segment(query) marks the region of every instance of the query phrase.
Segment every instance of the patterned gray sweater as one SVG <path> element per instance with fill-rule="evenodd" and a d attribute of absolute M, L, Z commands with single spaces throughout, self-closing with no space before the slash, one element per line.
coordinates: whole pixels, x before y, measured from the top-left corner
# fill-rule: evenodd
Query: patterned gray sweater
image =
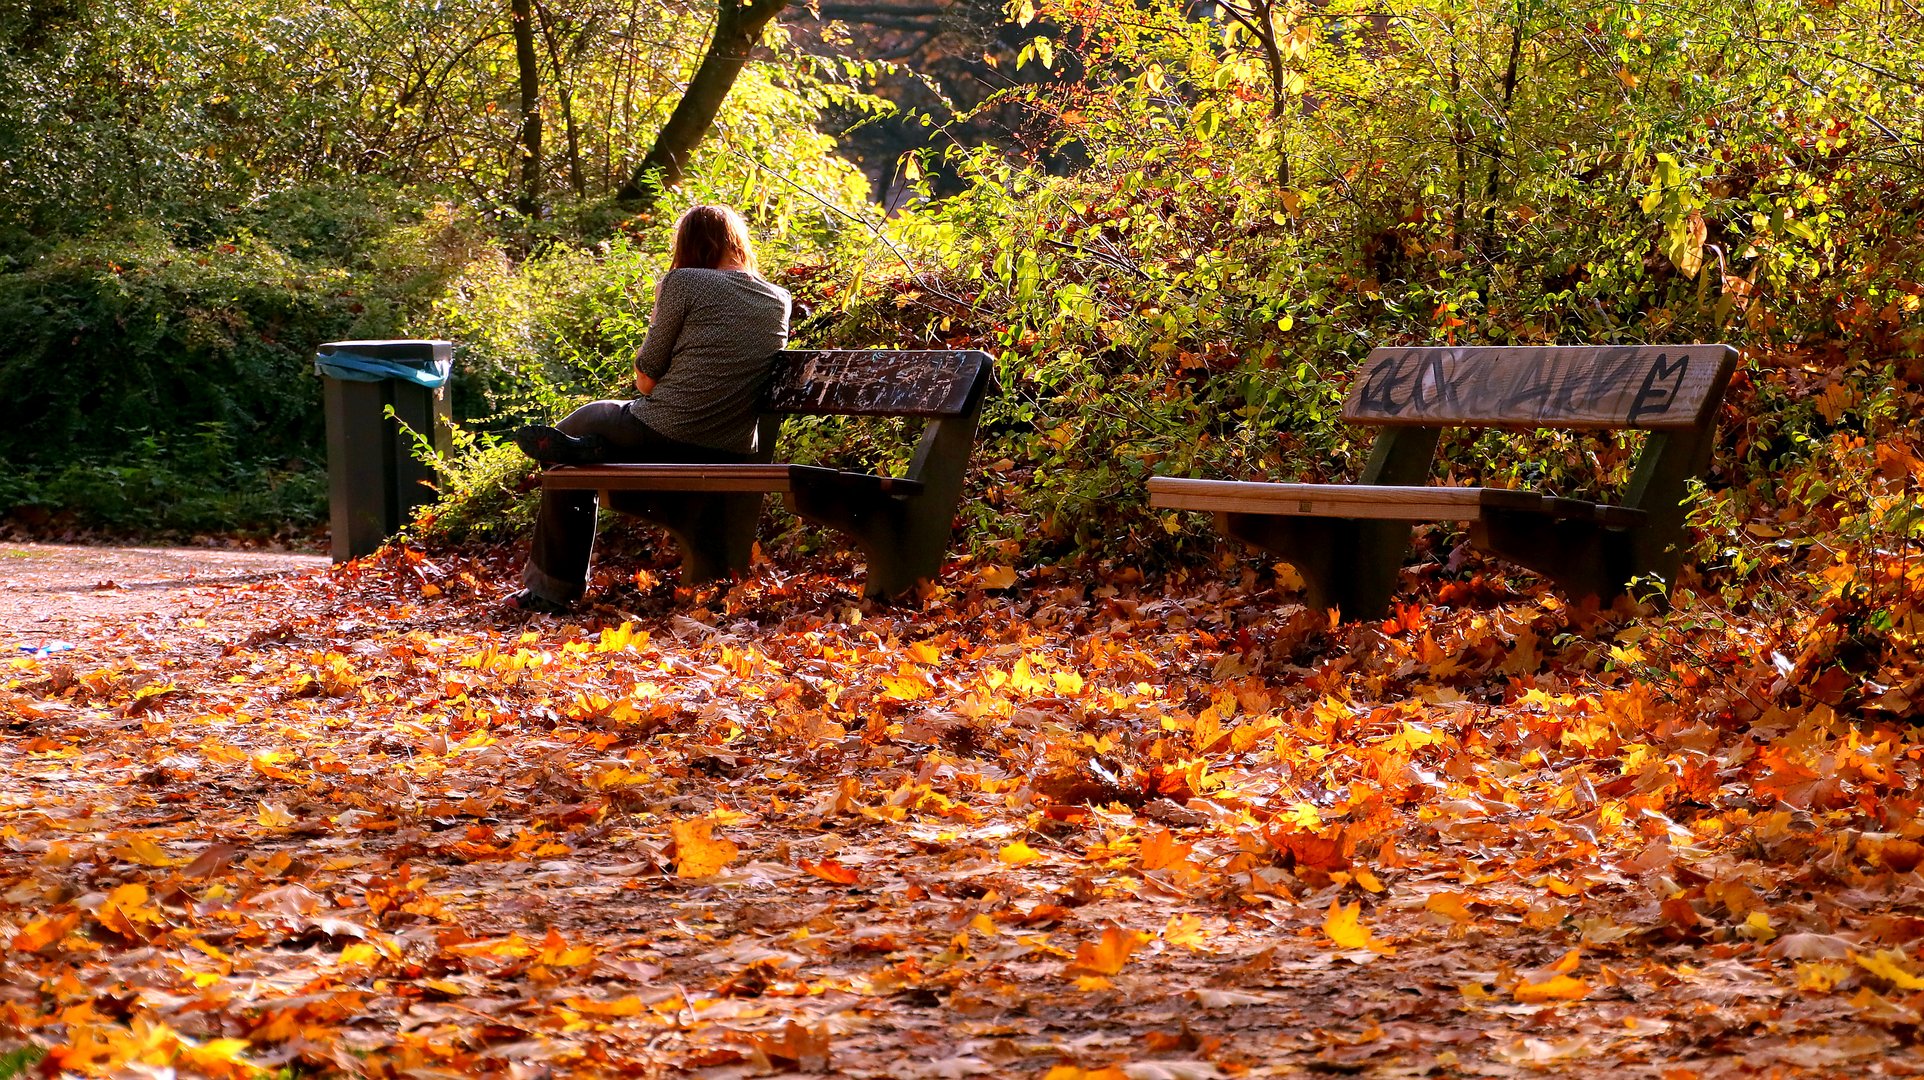
<path fill-rule="evenodd" d="M 720 450 L 744 453 L 755 451 L 759 399 L 774 356 L 786 343 L 791 302 L 788 292 L 749 272 L 682 268 L 667 273 L 658 286 L 652 320 L 635 361 L 636 370 L 658 380 L 652 394 L 629 403 L 631 414 L 661 434 L 680 441 Z"/>

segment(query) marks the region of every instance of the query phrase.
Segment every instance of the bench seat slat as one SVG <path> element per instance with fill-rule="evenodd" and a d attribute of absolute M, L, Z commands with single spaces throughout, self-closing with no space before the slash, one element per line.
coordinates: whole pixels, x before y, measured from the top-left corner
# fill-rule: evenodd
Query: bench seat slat
<path fill-rule="evenodd" d="M 925 485 L 910 479 L 784 463 L 754 464 L 620 464 L 551 468 L 542 475 L 542 486 L 556 490 L 745 492 L 786 493 L 800 486 L 835 487 L 899 496 L 919 495 Z"/>
<path fill-rule="evenodd" d="M 1542 512 L 1544 499 L 1539 493 L 1496 488 L 1272 483 L 1153 477 L 1148 482 L 1151 506 L 1168 509 L 1418 521 L 1478 520 L 1486 507 Z"/>
<path fill-rule="evenodd" d="M 1490 511 L 1538 514 L 1559 519 L 1592 521 L 1607 527 L 1634 527 L 1648 518 L 1643 510 L 1503 488 L 1301 484 L 1203 480 L 1157 476 L 1148 482 L 1152 507 L 1196 511 L 1414 521 L 1479 521 Z"/>

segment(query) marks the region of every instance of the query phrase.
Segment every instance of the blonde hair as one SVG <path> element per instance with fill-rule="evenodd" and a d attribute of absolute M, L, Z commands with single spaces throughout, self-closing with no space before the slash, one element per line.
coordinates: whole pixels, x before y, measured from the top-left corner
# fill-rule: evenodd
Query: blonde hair
<path fill-rule="evenodd" d="M 695 205 L 686 211 L 677 219 L 670 269 L 687 267 L 715 269 L 731 259 L 751 273 L 758 273 L 758 265 L 746 223 L 734 209 L 722 205 Z"/>

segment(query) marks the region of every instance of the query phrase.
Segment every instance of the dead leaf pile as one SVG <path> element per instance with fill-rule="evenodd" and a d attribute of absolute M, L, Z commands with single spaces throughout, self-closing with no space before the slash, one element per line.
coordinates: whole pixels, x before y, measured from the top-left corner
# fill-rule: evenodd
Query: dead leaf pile
<path fill-rule="evenodd" d="M 467 556 L 393 552 L 60 655 L 9 660 L 0 681 L 0 1049 L 44 1052 L 43 1070 L 84 1074 L 447 1076 L 754 1075 L 1125 1077 L 1524 1075 L 1569 1064 L 1666 1077 L 1910 1072 L 1924 1008 L 1924 741 L 1888 708 L 1844 709 L 1817 661 L 1783 654 L 1792 639 L 1843 646 L 1849 635 L 1761 619 L 1686 594 L 1667 616 L 1579 615 L 1541 592 L 1336 626 L 1250 580 L 1146 583 L 1133 572 L 956 575 L 919 608 L 865 607 L 838 580 L 769 566 L 726 593 L 663 600 L 615 591 L 596 619 L 502 623 L 486 604 L 506 566 Z M 1893 558 L 1877 579 L 1916 594 L 1920 571 Z M 1900 675 L 1912 658 L 1898 649 L 1863 670 Z"/>

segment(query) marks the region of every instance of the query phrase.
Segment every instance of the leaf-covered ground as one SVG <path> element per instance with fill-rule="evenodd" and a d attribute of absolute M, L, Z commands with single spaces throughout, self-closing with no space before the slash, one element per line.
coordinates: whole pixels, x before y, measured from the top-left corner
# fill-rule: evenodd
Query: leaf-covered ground
<path fill-rule="evenodd" d="M 490 607 L 512 575 L 507 557 L 392 553 L 348 568 L 239 589 L 190 611 L 137 619 L 72 653 L 11 659 L 0 691 L 0 1070 L 147 1075 L 569 1076 L 804 1073 L 878 1077 L 1515 1076 L 1550 1071 L 1627 1077 L 1913 1075 L 1924 999 L 1921 754 L 1901 708 L 1842 718 L 1818 702 L 1783 635 L 1686 596 L 1671 615 L 1578 617 L 1547 595 L 1480 578 L 1387 622 L 1331 625 L 1249 576 L 1145 582 L 1131 571 L 957 567 L 919 609 L 868 607 L 818 560 L 769 566 L 727 593 L 677 594 L 650 571 L 615 563 L 597 609 L 575 621 L 502 619 Z"/>

